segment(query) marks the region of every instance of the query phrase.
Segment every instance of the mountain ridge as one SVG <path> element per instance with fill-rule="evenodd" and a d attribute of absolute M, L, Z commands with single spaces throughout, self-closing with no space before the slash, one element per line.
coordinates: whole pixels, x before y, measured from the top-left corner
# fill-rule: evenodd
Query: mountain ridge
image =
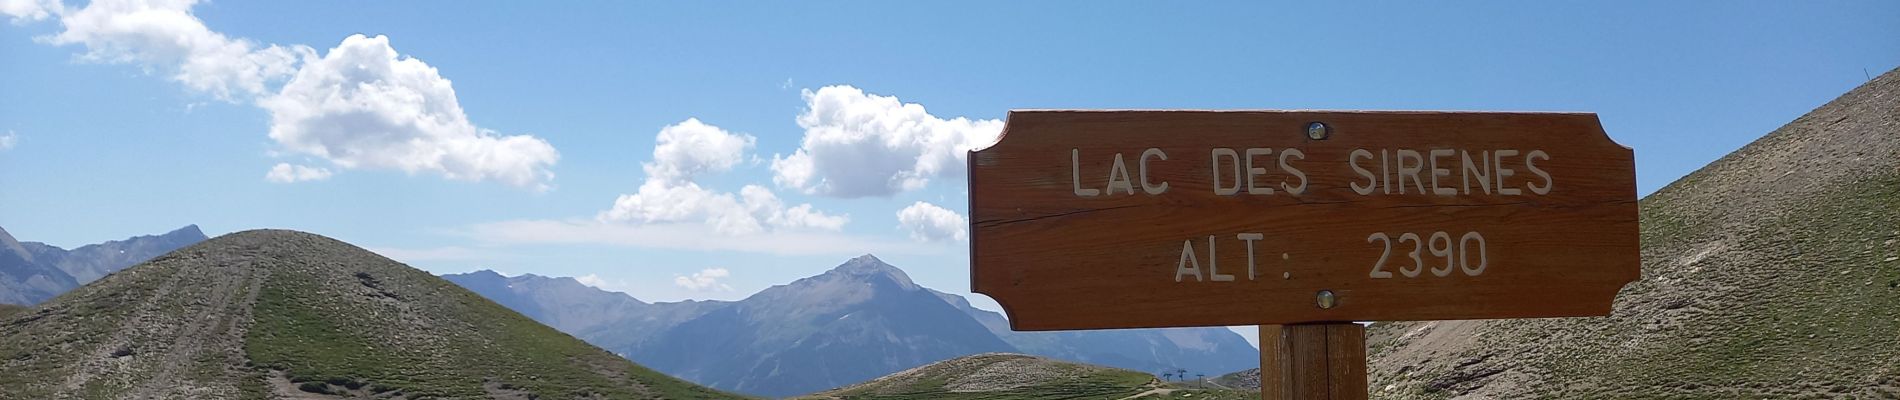
<path fill-rule="evenodd" d="M 939 299 L 915 285 L 907 276 L 874 258 L 860 257 L 826 273 L 768 288 L 745 299 L 693 318 L 652 338 L 652 344 L 630 353 L 630 357 L 687 379 L 714 387 L 768 396 L 792 396 L 871 379 L 891 371 L 968 354 L 1011 350 L 1007 344 Z"/>
<path fill-rule="evenodd" d="M 579 331 L 553 317 L 541 321 L 664 372 L 717 388 L 774 396 L 798 395 L 854 383 L 936 360 L 985 352 L 1023 352 L 1066 360 L 1153 372 L 1185 367 L 1213 374 L 1257 366 L 1258 353 L 1239 335 L 1220 327 L 1070 332 L 1012 332 L 1002 314 L 972 307 L 966 298 L 918 286 L 904 270 L 866 253 L 818 274 L 770 287 L 738 301 L 656 302 L 635 310 L 631 317 L 615 321 L 598 321 Z M 521 281 L 570 282 L 533 275 L 510 277 L 477 271 L 443 277 L 507 305 L 505 298 L 520 298 Z M 875 361 L 850 365 L 810 352 L 812 348 L 830 348 L 832 352 L 881 354 L 903 362 Z M 922 316 L 926 321 L 902 325 L 948 325 L 919 331 L 891 324 Z M 560 283 L 560 291 L 605 292 L 574 283 Z M 941 347 L 951 349 L 913 352 L 896 350 L 904 346 Z M 786 386 L 793 376 L 813 382 Z M 534 304 L 520 307 L 536 311 L 546 304 Z M 910 338 L 889 343 L 879 338 L 891 337 Z M 783 373 L 787 366 L 803 375 Z M 719 357 L 694 356 L 711 352 Z"/>
<path fill-rule="evenodd" d="M 229 234 L 181 249 L 111 275 L 27 311 L 0 317 L 0 356 L 7 360 L 8 374 L 0 374 L 0 389 L 25 398 L 78 397 L 241 398 L 334 396 L 415 398 L 420 397 L 733 398 L 660 374 L 549 328 L 447 281 L 341 241 L 296 231 L 254 230 Z"/>
<path fill-rule="evenodd" d="M 21 242 L 0 227 L 0 303 L 20 305 L 33 305 L 47 300 L 109 274 L 168 252 L 205 240 L 202 232 L 194 223 L 159 235 L 142 235 L 78 247 L 70 251 L 40 242 Z"/>

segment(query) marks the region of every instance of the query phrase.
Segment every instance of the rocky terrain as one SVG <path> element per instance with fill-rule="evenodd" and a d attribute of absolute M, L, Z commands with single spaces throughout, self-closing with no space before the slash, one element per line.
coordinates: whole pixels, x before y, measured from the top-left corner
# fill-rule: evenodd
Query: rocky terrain
<path fill-rule="evenodd" d="M 1260 385 L 1260 368 L 1250 369 L 1223 375 L 1215 379 L 1216 383 L 1224 386 L 1245 389 L 1258 389 Z"/>
<path fill-rule="evenodd" d="M 728 398 L 732 396 L 667 377 L 554 330 L 437 277 L 333 239 L 292 231 L 261 230 L 235 233 L 200 243 L 105 277 L 35 308 L 0 315 L 0 399 L 108 398 L 266 399 L 271 398 Z"/>
<path fill-rule="evenodd" d="M 1900 398 L 1900 238 L 1900 72 L 1889 72 L 1642 200 L 1643 276 L 1620 293 L 1612 316 L 1602 318 L 1378 323 L 1368 329 L 1373 393 L 1383 398 Z"/>

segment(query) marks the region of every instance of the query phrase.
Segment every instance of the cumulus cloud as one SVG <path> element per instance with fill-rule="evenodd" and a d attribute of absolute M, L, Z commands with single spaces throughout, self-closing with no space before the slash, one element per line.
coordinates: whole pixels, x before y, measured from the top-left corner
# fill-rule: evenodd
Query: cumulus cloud
<path fill-rule="evenodd" d="M 61 5 L 58 1 L 52 0 L 0 0 L 0 15 L 5 15 L 11 18 L 14 23 L 21 23 L 42 20 L 60 11 Z"/>
<path fill-rule="evenodd" d="M 849 217 L 820 212 L 808 203 L 789 207 L 769 189 L 755 185 L 746 185 L 736 194 L 704 188 L 692 180 L 704 174 L 729 170 L 744 158 L 744 152 L 754 144 L 754 137 L 729 132 L 693 118 L 680 123 L 662 128 L 657 138 L 652 161 L 642 165 L 648 176 L 636 193 L 620 195 L 615 201 L 613 207 L 597 216 L 602 221 L 650 224 L 663 223 L 702 222 L 723 235 L 755 234 L 771 229 L 803 229 L 840 230 Z"/>
<path fill-rule="evenodd" d="M 719 281 L 730 276 L 730 272 L 724 268 L 706 268 L 689 276 L 681 275 L 675 275 L 674 285 L 694 291 L 709 291 L 713 290 L 726 291 L 732 291 L 733 287 Z"/>
<path fill-rule="evenodd" d="M 10 150 L 18 143 L 18 136 L 12 131 L 7 131 L 4 135 L 0 135 L 0 151 Z"/>
<path fill-rule="evenodd" d="M 545 141 L 530 135 L 505 136 L 473 125 L 462 110 L 450 82 L 433 67 L 417 59 L 401 56 L 384 36 L 352 35 L 319 59 L 308 62 L 283 87 L 279 93 L 258 101 L 272 116 L 269 136 L 291 152 L 321 157 L 343 168 L 397 169 L 410 173 L 433 172 L 455 180 L 481 181 L 492 180 L 520 187 L 546 189 L 554 174 L 548 168 L 560 158 L 558 152 Z"/>
<path fill-rule="evenodd" d="M 918 201 L 898 212 L 897 217 L 901 227 L 907 231 L 913 239 L 920 241 L 965 241 L 968 236 L 966 218 L 958 213 L 927 202 Z"/>
<path fill-rule="evenodd" d="M 92 62 L 138 64 L 153 72 L 165 75 L 191 89 L 225 100 L 267 92 L 268 84 L 292 74 L 300 60 L 314 56 L 314 51 L 308 46 L 261 45 L 245 39 L 233 38 L 211 30 L 190 12 L 196 0 L 94 0 L 81 9 L 68 11 L 55 2 L 40 1 L 0 0 L 9 2 L 5 7 L 17 20 L 42 18 L 57 11 L 64 31 L 41 39 L 55 45 L 81 45 L 87 49 L 79 59 Z"/>
<path fill-rule="evenodd" d="M 18 24 L 56 16 L 63 30 L 38 39 L 51 45 L 84 47 L 80 61 L 136 65 L 180 83 L 191 91 L 233 102 L 252 100 L 271 115 L 269 136 L 288 153 L 315 156 L 344 169 L 378 169 L 437 174 L 455 180 L 499 182 L 544 191 L 554 176 L 550 169 L 560 156 L 548 142 L 530 135 L 504 135 L 473 125 L 460 107 L 451 83 L 426 63 L 396 53 L 386 37 L 351 35 L 322 57 L 311 46 L 262 44 L 213 31 L 191 12 L 198 0 L 93 0 L 81 8 L 68 8 L 56 0 L 0 0 L 0 11 Z"/>
<path fill-rule="evenodd" d="M 855 87 L 840 85 L 802 91 L 807 108 L 795 121 L 805 132 L 800 148 L 790 155 L 774 156 L 771 166 L 776 184 L 812 194 L 846 198 L 884 196 L 924 187 L 930 180 L 943 177 L 961 177 L 968 151 L 994 143 L 1004 123 L 993 119 L 974 120 L 962 117 L 947 120 L 931 115 L 921 104 L 900 102 L 899 98 L 866 93 Z"/>
<path fill-rule="evenodd" d="M 734 134 L 715 126 L 703 123 L 694 117 L 680 123 L 662 128 L 658 135 L 652 161 L 642 166 L 649 179 L 680 182 L 689 181 L 702 174 L 728 171 L 743 160 L 746 151 L 752 148 L 757 140 L 752 135 Z"/>
<path fill-rule="evenodd" d="M 328 169 L 283 163 L 279 163 L 269 170 L 265 177 L 267 181 L 275 183 L 291 183 L 305 181 L 318 181 L 328 179 L 333 174 Z"/>

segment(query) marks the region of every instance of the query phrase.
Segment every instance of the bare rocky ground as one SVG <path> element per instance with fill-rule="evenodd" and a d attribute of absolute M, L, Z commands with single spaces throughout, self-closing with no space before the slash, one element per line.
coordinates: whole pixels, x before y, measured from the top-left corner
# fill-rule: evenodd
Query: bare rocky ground
<path fill-rule="evenodd" d="M 1255 368 L 1224 375 L 1215 379 L 1216 383 L 1226 387 L 1242 389 L 1258 389 L 1260 386 L 1260 369 Z"/>
<path fill-rule="evenodd" d="M 1379 323 L 1369 327 L 1371 390 L 1376 398 L 1900 398 L 1900 261 L 1900 124 L 1900 72 L 1890 72 L 1642 200 L 1643 276 L 1620 293 L 1611 316 L 1599 318 Z"/>
<path fill-rule="evenodd" d="M 11 317 L 0 326 L 0 336 L 8 339 L 1 347 L 10 357 L 4 362 L 6 371 L 43 372 L 62 378 L 19 382 L 0 382 L 16 394 L 45 393 L 54 398 L 96 398 L 95 394 L 134 393 L 147 398 L 238 398 L 241 390 L 232 383 L 251 373 L 242 369 L 244 330 L 257 289 L 268 272 L 242 265 L 235 254 L 212 256 L 205 268 L 180 268 L 175 261 L 164 266 L 126 271 L 104 279 L 113 284 L 82 287 L 69 296 L 92 301 L 56 301 Z"/>

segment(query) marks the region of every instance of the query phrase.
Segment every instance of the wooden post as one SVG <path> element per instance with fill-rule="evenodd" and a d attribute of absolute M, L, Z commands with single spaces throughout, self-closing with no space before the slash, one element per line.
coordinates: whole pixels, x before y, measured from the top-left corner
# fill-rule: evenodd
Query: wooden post
<path fill-rule="evenodd" d="M 1348 322 L 1287 325 L 1260 325 L 1261 364 L 1260 385 L 1263 400 L 1303 400 L 1308 399 L 1363 400 L 1368 398 L 1364 326 Z"/>

